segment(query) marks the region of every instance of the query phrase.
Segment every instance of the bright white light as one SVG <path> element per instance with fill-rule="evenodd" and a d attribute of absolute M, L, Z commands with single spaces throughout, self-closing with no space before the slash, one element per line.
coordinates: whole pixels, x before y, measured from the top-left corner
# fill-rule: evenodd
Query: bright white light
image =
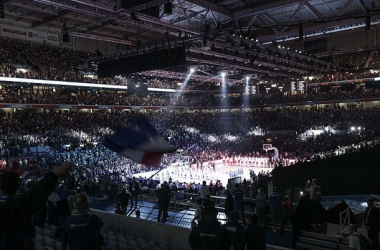
<path fill-rule="evenodd" d="M 246 77 L 247 82 L 250 78 L 249 76 L 246 76 Z"/>
<path fill-rule="evenodd" d="M 190 73 L 194 73 L 195 71 L 195 69 L 194 68 L 190 68 Z"/>
<path fill-rule="evenodd" d="M 222 72 L 221 75 L 222 77 L 226 77 L 226 73 L 224 72 Z"/>
<path fill-rule="evenodd" d="M 355 127 L 351 127 L 351 131 L 355 131 L 356 128 Z"/>
<path fill-rule="evenodd" d="M 278 47 L 279 48 L 281 48 L 280 44 Z"/>
<path fill-rule="evenodd" d="M 116 89 L 127 89 L 127 86 L 111 85 L 104 84 L 86 83 L 75 82 L 57 81 L 44 80 L 34 79 L 17 78 L 7 77 L 0 77 L 0 81 L 8 82 L 25 83 L 32 83 L 44 85 L 52 85 L 67 86 L 88 87 L 95 88 Z"/>
<path fill-rule="evenodd" d="M 358 127 L 358 130 L 361 130 L 361 127 Z"/>

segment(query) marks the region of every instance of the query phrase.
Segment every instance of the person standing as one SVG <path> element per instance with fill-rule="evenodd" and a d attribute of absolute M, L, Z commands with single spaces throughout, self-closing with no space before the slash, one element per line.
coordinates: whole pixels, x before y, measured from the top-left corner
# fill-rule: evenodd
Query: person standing
<path fill-rule="evenodd" d="M 135 209 L 137 209 L 137 201 L 138 195 L 140 192 L 140 186 L 138 182 L 136 180 L 134 176 L 133 178 L 129 185 L 129 191 L 131 194 L 131 208 L 133 208 L 134 203 L 135 205 Z"/>
<path fill-rule="evenodd" d="M 258 223 L 259 219 L 258 215 L 254 214 L 255 215 L 247 215 L 245 219 L 247 224 L 245 240 L 247 242 L 245 250 L 264 250 L 266 249 L 265 238 L 265 228 L 261 227 L 260 227 Z"/>
<path fill-rule="evenodd" d="M 224 206 L 225 208 L 225 214 L 228 219 L 230 214 L 230 213 L 234 211 L 234 200 L 230 192 L 231 191 L 227 189 L 225 192 L 226 198 Z"/>
<path fill-rule="evenodd" d="M 226 228 L 229 234 L 230 244 L 231 242 L 232 248 L 234 250 L 245 250 L 245 231 L 244 227 L 240 224 L 238 222 L 238 216 L 237 212 L 233 211 L 228 215 L 228 222 L 222 227 Z"/>
<path fill-rule="evenodd" d="M 61 238 L 61 250 L 67 250 L 67 244 L 70 250 L 96 250 L 100 249 L 100 232 L 103 225 L 103 221 L 97 216 L 91 213 L 88 204 L 88 196 L 84 193 L 80 193 L 76 195 L 74 200 L 75 208 L 77 212 L 66 220 L 63 226 Z"/>
<path fill-rule="evenodd" d="M 206 199 L 206 195 L 209 194 L 210 194 L 209 189 L 210 188 L 206 185 L 206 181 L 203 181 L 201 188 L 200 186 L 199 195 L 201 200 L 205 200 Z"/>
<path fill-rule="evenodd" d="M 131 195 L 130 194 L 126 192 L 126 188 L 123 188 L 121 193 L 120 193 L 118 197 L 118 202 L 119 200 L 121 207 L 121 209 L 125 215 L 127 212 L 129 200 L 131 197 Z"/>
<path fill-rule="evenodd" d="M 281 208 L 282 196 L 281 194 L 277 192 L 277 188 L 275 187 L 273 190 L 273 194 L 269 197 L 271 208 L 271 214 L 273 225 L 272 231 L 275 232 L 276 232 L 276 228 L 277 224 L 280 220 L 281 212 Z"/>
<path fill-rule="evenodd" d="M 165 223 L 167 218 L 168 211 L 168 207 L 167 205 L 169 200 L 170 203 L 170 194 L 164 184 L 161 184 L 161 188 L 157 190 L 158 202 L 159 209 L 157 221 Z M 163 214 L 163 216 L 161 219 L 161 215 Z"/>
<path fill-rule="evenodd" d="M 284 228 L 287 222 L 290 221 L 291 223 L 293 214 L 293 209 L 291 197 L 291 192 L 292 191 L 288 190 L 284 192 L 286 193 L 282 199 L 281 207 L 282 217 L 281 215 L 280 229 L 280 233 L 279 231 L 280 236 L 283 236 L 284 234 Z"/>
<path fill-rule="evenodd" d="M 256 197 L 256 214 L 258 214 L 259 218 L 259 225 L 261 226 L 265 226 L 266 224 L 266 212 L 267 200 L 267 196 L 264 192 L 264 189 L 260 187 L 258 195 Z"/>
<path fill-rule="evenodd" d="M 313 178 L 311 186 L 308 189 L 308 190 L 310 194 L 310 202 L 311 222 L 311 226 L 315 227 L 316 226 L 321 226 L 321 222 L 320 205 L 321 207 L 320 202 L 322 198 L 321 188 L 318 184 L 318 180 Z"/>
<path fill-rule="evenodd" d="M 203 214 L 202 221 L 197 224 L 196 226 L 195 222 L 192 223 L 193 227 L 191 232 L 189 236 L 189 243 L 190 247 L 194 250 L 229 250 L 231 245 L 229 239 L 229 235 L 227 230 L 221 226 L 220 222 L 217 220 L 215 208 L 209 207 L 203 209 Z"/>
<path fill-rule="evenodd" d="M 120 202 L 116 202 L 115 205 L 115 209 L 114 213 L 116 214 L 123 215 L 125 214 L 121 208 Z"/>
<path fill-rule="evenodd" d="M 377 250 L 379 249 L 379 238 L 378 240 L 379 234 L 379 212 L 378 208 L 374 206 L 374 200 L 370 198 L 367 202 L 368 207 L 366 209 L 365 220 L 364 222 L 366 230 L 367 228 L 368 237 L 372 242 L 372 249 Z"/>
<path fill-rule="evenodd" d="M 245 223 L 244 206 L 244 199 L 243 201 L 244 192 L 240 187 L 239 183 L 237 183 L 235 184 L 235 188 L 232 192 L 232 194 L 234 198 L 234 203 L 235 209 L 236 211 L 240 211 L 241 217 L 241 219 L 244 225 L 246 225 Z"/>

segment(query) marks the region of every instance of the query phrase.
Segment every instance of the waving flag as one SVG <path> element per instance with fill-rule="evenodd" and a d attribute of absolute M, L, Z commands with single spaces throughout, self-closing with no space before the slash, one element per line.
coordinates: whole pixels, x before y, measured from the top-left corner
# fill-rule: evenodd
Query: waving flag
<path fill-rule="evenodd" d="M 104 146 L 128 158 L 137 163 L 157 167 L 159 164 L 163 154 L 176 150 L 176 148 L 172 147 L 169 143 L 162 138 L 149 122 L 148 119 L 141 117 L 134 126 L 122 129 L 112 136 L 107 138 L 103 143 Z"/>
<path fill-rule="evenodd" d="M 50 195 L 48 198 L 48 200 L 54 203 L 59 201 L 70 196 L 70 195 L 63 185 L 57 185 L 54 190 Z"/>

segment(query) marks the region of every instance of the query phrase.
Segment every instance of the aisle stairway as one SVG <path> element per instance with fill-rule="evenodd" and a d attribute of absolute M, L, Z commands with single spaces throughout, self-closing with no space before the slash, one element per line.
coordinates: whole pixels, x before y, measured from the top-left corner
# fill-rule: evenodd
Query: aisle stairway
<path fill-rule="evenodd" d="M 299 238 L 299 242 L 296 243 L 296 249 L 301 250 L 349 250 L 348 244 L 348 240 L 349 239 L 331 235 L 326 235 L 302 231 L 301 235 Z"/>

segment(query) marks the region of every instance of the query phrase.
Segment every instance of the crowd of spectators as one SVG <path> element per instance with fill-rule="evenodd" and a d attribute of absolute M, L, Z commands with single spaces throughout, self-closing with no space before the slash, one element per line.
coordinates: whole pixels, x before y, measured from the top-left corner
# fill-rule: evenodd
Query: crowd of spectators
<path fill-rule="evenodd" d="M 276 93 L 264 95 L 255 95 L 249 96 L 241 94 L 228 96 L 206 94 L 208 95 L 188 95 L 161 93 L 149 94 L 135 94 L 122 91 L 88 90 L 84 90 L 60 88 L 39 88 L 12 86 L 2 85 L 0 91 L 0 103 L 7 103 L 40 104 L 61 104 L 84 105 L 116 105 L 139 106 L 174 106 L 197 107 L 217 107 L 224 106 L 245 107 L 253 105 L 260 105 L 313 102 L 360 99 L 380 98 L 380 90 L 375 88 L 373 89 L 359 89 L 351 91 L 332 90 L 327 92 L 322 92 L 316 93 L 312 91 L 306 94 L 298 93 L 291 94 L 287 93 Z"/>
<path fill-rule="evenodd" d="M 118 84 L 123 85 L 127 82 L 116 77 L 112 78 L 97 79 L 89 76 L 96 75 L 96 66 L 90 60 L 94 56 L 88 53 L 42 44 L 37 44 L 14 40 L 6 39 L 0 39 L 0 75 L 12 77 L 44 79 L 83 82 L 91 82 L 105 84 Z M 331 56 L 327 61 L 315 61 L 315 59 L 308 59 L 306 64 L 299 58 L 277 53 L 275 56 L 268 52 L 257 52 L 257 58 L 265 63 L 257 65 L 262 72 L 259 77 L 271 83 L 275 83 L 278 85 L 290 85 L 290 81 L 305 78 L 307 83 L 346 80 L 374 77 L 380 76 L 376 71 L 369 71 L 364 68 L 373 68 L 377 66 L 378 50 L 373 51 L 361 51 Z M 176 81 L 165 79 L 158 75 L 157 78 L 148 77 L 146 81 L 149 87 L 168 88 L 184 88 Z M 220 87 L 220 82 L 216 81 L 198 81 L 190 79 L 185 89 L 218 90 Z M 275 68 L 276 74 L 270 72 L 274 70 L 268 66 L 270 64 L 294 67 L 289 64 L 290 57 L 294 59 L 296 64 L 307 65 L 308 74 L 303 75 L 283 69 Z M 245 88 L 245 80 L 226 86 L 231 90 Z M 234 73 L 229 77 L 234 78 Z M 284 75 L 277 75 L 282 72 Z"/>

